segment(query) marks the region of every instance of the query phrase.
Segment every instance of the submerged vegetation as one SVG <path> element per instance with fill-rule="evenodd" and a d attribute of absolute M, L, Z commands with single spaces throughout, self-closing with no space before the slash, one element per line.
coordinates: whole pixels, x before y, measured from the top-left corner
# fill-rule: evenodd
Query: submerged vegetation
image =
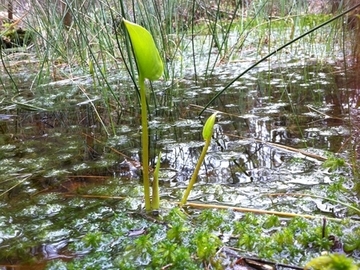
<path fill-rule="evenodd" d="M 355 1 L 285 1 L 281 0 L 227 1 L 135 1 L 131 0 L 90 2 L 66 1 L 53 5 L 34 0 L 29 7 L 15 4 L 8 12 L 20 14 L 15 18 L 0 19 L 1 41 L 8 40 L 4 35 L 24 29 L 29 36 L 10 50 L 0 45 L 0 266 L 45 269 L 354 269 L 359 269 L 360 238 L 359 209 L 359 77 L 359 4 Z"/>

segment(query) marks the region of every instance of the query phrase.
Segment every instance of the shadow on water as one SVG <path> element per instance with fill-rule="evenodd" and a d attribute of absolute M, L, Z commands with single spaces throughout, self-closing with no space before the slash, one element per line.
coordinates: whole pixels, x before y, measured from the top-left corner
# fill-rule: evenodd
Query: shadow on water
<path fill-rule="evenodd" d="M 86 255 L 91 250 L 80 242 L 87 231 L 109 229 L 100 227 L 112 218 L 114 228 L 118 218 L 129 218 L 122 210 L 135 211 L 141 204 L 142 192 L 139 173 L 140 137 L 138 109 L 124 100 L 121 111 L 115 108 L 110 116 L 99 97 L 94 94 L 93 102 L 85 102 L 80 90 L 59 84 L 46 90 L 40 88 L 33 92 L 21 91 L 17 97 L 4 97 L 17 102 L 18 107 L 10 104 L 0 113 L 0 178 L 2 199 L 0 203 L 0 262 L 10 266 L 28 260 L 34 262 L 58 258 L 66 260 Z M 269 70 L 267 65 L 258 68 L 237 82 L 211 108 L 220 111 L 211 147 L 198 177 L 198 183 L 191 194 L 190 200 L 225 204 L 237 206 L 311 214 L 318 213 L 339 217 L 347 216 L 343 208 L 327 209 L 327 205 L 320 200 L 277 197 L 271 198 L 266 194 L 286 192 L 291 193 L 309 191 L 314 194 L 324 194 L 323 187 L 333 183 L 328 171 L 321 166 L 322 162 L 329 153 L 359 154 L 358 140 L 359 124 L 359 83 L 356 71 L 345 74 L 333 65 L 306 65 L 298 64 L 290 68 L 274 67 Z M 237 70 L 236 64 L 194 84 L 189 80 L 184 79 L 171 86 L 156 87 L 152 98 L 157 100 L 156 106 L 150 104 L 151 114 L 150 120 L 152 164 L 156 161 L 157 152 L 161 150 L 161 197 L 164 202 L 178 201 L 200 155 L 202 146 L 201 131 L 205 118 L 198 118 L 198 112 Z M 128 197 L 125 201 L 72 198 L 66 197 L 61 194 L 87 194 Z M 100 121 L 109 126 L 111 122 L 116 125 L 115 135 L 109 135 Z M 33 111 L 19 103 L 47 109 L 43 111 Z M 122 240 L 128 228 L 118 228 L 117 233 Z M 110 243 L 114 254 L 122 248 Z M 349 171 L 339 171 L 339 174 L 350 175 Z M 94 111 L 94 107 L 101 117 L 101 121 Z M 84 86 L 90 87 L 84 79 Z M 71 250 L 84 250 L 79 253 Z"/>

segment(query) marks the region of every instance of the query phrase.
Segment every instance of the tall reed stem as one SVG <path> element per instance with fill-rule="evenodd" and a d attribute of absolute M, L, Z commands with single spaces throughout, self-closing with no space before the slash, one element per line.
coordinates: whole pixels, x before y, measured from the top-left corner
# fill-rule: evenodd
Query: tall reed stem
<path fill-rule="evenodd" d="M 145 80 L 139 73 L 140 100 L 141 98 L 141 111 L 142 133 L 142 140 L 141 138 L 142 144 L 142 166 L 144 190 L 145 203 L 145 207 L 146 211 L 150 211 L 151 209 L 150 191 L 149 170 L 149 154 L 148 152 L 149 148 L 149 144 L 147 114 L 147 106 L 146 97 L 145 84 Z"/>
<path fill-rule="evenodd" d="M 152 199 L 151 203 L 152 207 L 152 210 L 158 210 L 160 207 L 160 203 L 159 184 L 159 174 L 160 166 L 161 152 L 159 152 L 157 161 L 155 169 L 153 176 L 152 191 Z"/>
<path fill-rule="evenodd" d="M 245 74 L 254 68 L 258 65 L 266 60 L 283 49 L 317 30 L 334 21 L 342 17 L 346 14 L 350 12 L 360 6 L 360 3 L 359 3 L 350 8 L 343 12 L 324 22 L 318 25 L 290 41 L 279 47 L 270 53 L 253 64 L 233 79 L 220 91 L 206 104 L 202 110 L 199 115 L 203 115 L 202 114 L 216 99 L 230 87 L 233 83 L 239 79 Z"/>

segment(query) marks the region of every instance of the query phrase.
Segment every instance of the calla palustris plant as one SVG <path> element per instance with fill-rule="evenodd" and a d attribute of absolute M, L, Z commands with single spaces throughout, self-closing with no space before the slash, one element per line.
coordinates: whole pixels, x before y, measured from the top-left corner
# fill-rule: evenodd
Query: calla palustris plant
<path fill-rule="evenodd" d="M 186 190 L 180 203 L 180 207 L 187 203 L 187 199 L 195 183 L 202 164 L 208 149 L 210 145 L 213 132 L 213 126 L 214 128 L 217 113 L 213 113 L 207 120 L 204 125 L 202 134 L 204 141 L 205 139 L 205 144 L 202 151 L 196 166 L 193 174 Z"/>
<path fill-rule="evenodd" d="M 158 80 L 163 73 L 163 63 L 155 44 L 153 37 L 146 29 L 141 26 L 123 19 L 125 27 L 130 37 L 131 42 L 138 70 L 138 79 L 140 91 L 142 123 L 142 152 L 143 179 L 144 187 L 145 207 L 146 211 L 150 211 L 152 207 L 150 196 L 149 164 L 149 155 L 148 151 L 149 147 L 148 134 L 147 109 L 145 83 L 145 79 L 152 80 Z M 158 203 L 156 203 L 154 208 L 158 208 Z"/>

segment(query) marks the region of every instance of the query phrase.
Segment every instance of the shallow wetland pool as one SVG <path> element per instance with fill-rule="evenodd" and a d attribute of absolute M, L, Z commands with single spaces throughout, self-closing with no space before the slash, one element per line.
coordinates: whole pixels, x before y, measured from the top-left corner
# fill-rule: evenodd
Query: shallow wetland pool
<path fill-rule="evenodd" d="M 218 66 L 209 77 L 199 77 L 196 83 L 191 74 L 171 82 L 154 83 L 149 95 L 151 154 L 152 166 L 154 166 L 158 152 L 162 151 L 160 176 L 161 184 L 162 218 L 152 220 L 141 212 L 143 194 L 139 168 L 140 152 L 140 117 L 136 93 L 129 82 L 116 76 L 109 80 L 120 101 L 121 107 L 115 104 L 105 107 L 90 77 L 81 76 L 71 80 L 54 81 L 31 89 L 34 75 L 21 72 L 13 78 L 19 86 L 16 96 L 12 91 L 3 90 L 2 109 L 0 116 L 0 178 L 1 182 L 0 223 L 0 263 L 3 269 L 14 269 L 11 265 L 23 265 L 23 269 L 67 269 L 141 269 L 152 264 L 155 270 L 164 262 L 180 260 L 199 249 L 199 239 L 213 240 L 217 250 L 224 250 L 224 246 L 235 247 L 240 254 L 267 258 L 281 263 L 302 266 L 315 254 L 319 255 L 323 247 L 333 247 L 333 243 L 322 234 L 322 230 L 343 240 L 354 232 L 360 234 L 359 213 L 337 201 L 358 207 L 358 197 L 351 190 L 356 183 L 351 167 L 345 160 L 355 160 L 359 153 L 358 136 L 360 127 L 359 102 L 359 79 L 356 71 L 348 70 L 346 74 L 335 62 L 327 64 L 301 59 L 283 64 L 263 63 L 236 82 L 199 117 L 201 109 L 235 74 L 239 74 L 249 63 L 244 61 Z M 188 209 L 189 217 L 185 219 L 173 209 L 181 198 L 198 159 L 203 145 L 201 132 L 204 122 L 213 110 L 219 111 L 212 143 L 198 177 L 197 183 L 189 198 L 191 202 L 327 217 L 329 221 L 326 226 L 324 219 L 280 218 L 270 215 L 259 216 L 231 210 L 210 210 Z M 222 243 L 196 232 L 195 240 L 186 234 L 190 227 L 206 221 L 210 223 L 203 226 L 214 233 Z M 299 240 L 297 231 L 291 231 L 289 239 L 279 234 L 289 225 L 289 221 L 308 234 Z M 352 257 L 359 261 L 360 244 L 354 240 L 358 245 L 347 250 Z M 198 269 L 184 258 L 184 265 L 174 269 Z M 5 87 L 12 87 L 4 73 L 1 79 Z M 160 255 L 173 249 L 167 261 Z M 177 236 L 172 236 L 176 227 L 181 225 Z M 266 244 L 264 249 L 256 243 L 256 239 Z M 186 252 L 180 243 L 186 243 L 189 247 Z M 343 222 L 330 220 L 343 218 Z"/>

